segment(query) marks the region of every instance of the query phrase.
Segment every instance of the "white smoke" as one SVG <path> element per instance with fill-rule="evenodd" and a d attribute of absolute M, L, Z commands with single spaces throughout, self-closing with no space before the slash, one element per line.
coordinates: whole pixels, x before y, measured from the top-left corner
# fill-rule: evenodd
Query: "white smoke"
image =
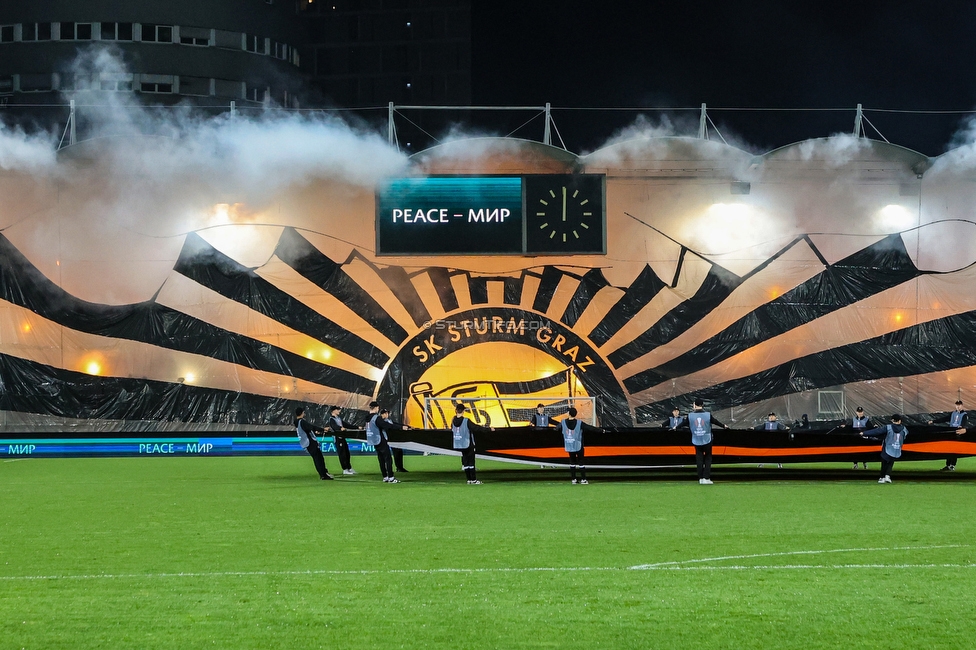
<path fill-rule="evenodd" d="M 9 128 L 0 123 L 0 170 L 11 172 L 21 171 L 31 173 L 51 168 L 54 164 L 56 158 L 55 151 L 56 141 L 53 133 L 28 134 L 21 128 Z"/>
<path fill-rule="evenodd" d="M 181 248 L 183 234 L 219 225 L 268 223 L 277 227 L 264 230 L 254 248 L 266 257 L 282 225 L 302 226 L 340 235 L 341 226 L 329 216 L 351 200 L 359 205 L 371 199 L 374 186 L 386 178 L 404 173 L 409 159 L 387 143 L 382 135 L 322 111 L 287 111 L 268 107 L 215 115 L 187 105 L 173 107 L 145 106 L 131 92 L 100 91 L 101 81 L 131 78 L 116 49 L 95 47 L 82 52 L 69 68 L 80 88 L 69 95 L 77 104 L 79 143 L 57 150 L 59 133 L 28 134 L 18 129 L 0 129 L 0 169 L 30 175 L 32 192 L 22 192 L 21 200 L 0 205 L 0 222 L 6 236 L 50 277 L 63 277 L 65 290 L 91 301 L 126 302 L 150 297 L 164 280 Z M 315 204 L 302 204 L 292 199 L 312 185 L 324 189 Z M 255 229 L 242 228 L 237 238 L 254 236 Z"/>

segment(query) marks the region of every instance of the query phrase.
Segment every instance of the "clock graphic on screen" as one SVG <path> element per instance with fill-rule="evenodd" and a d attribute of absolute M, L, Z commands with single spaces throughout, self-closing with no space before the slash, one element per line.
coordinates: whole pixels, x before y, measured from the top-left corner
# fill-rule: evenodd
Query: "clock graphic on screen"
<path fill-rule="evenodd" d="M 605 176 L 592 174 L 546 175 L 525 176 L 525 200 L 526 252 L 530 254 L 536 253 L 557 254 L 605 254 Z"/>

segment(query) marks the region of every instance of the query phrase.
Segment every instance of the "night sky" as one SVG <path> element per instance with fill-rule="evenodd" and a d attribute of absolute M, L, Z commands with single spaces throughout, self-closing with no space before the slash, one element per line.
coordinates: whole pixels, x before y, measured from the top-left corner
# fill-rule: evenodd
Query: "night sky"
<path fill-rule="evenodd" d="M 851 1 L 663 2 L 626 3 L 569 1 L 473 0 L 473 103 L 495 105 L 553 103 L 555 122 L 571 151 L 592 150 L 638 116 L 636 112 L 565 111 L 556 108 L 632 107 L 655 108 L 709 106 L 711 117 L 725 137 L 733 136 L 758 153 L 803 139 L 853 130 L 855 104 L 870 108 L 918 110 L 971 110 L 976 108 L 976 3 Z M 866 116 L 889 141 L 932 155 L 945 152 L 966 115 L 913 115 L 866 112 Z M 721 108 L 832 108 L 847 107 L 846 112 L 758 112 L 717 110 Z M 697 130 L 697 112 L 671 112 L 672 118 L 689 122 L 682 131 Z M 541 120 L 530 128 L 541 132 Z M 516 127 L 526 117 L 509 121 Z"/>

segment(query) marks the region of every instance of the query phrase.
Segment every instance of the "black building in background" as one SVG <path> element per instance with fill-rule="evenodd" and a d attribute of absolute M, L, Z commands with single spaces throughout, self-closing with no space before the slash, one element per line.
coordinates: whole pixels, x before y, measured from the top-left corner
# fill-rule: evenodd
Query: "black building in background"
<path fill-rule="evenodd" d="M 323 97 L 340 106 L 384 106 L 389 102 L 400 104 L 466 106 L 471 103 L 471 0 L 301 0 L 300 11 L 308 36 L 308 55 L 302 65 Z"/>
<path fill-rule="evenodd" d="M 242 109 L 278 106 L 289 108 L 378 108 L 393 103 L 467 105 L 471 100 L 471 0 L 106 0 L 2 0 L 0 10 L 0 116 L 26 117 L 43 124 L 65 120 L 65 110 L 50 106 L 64 103 L 79 93 L 112 93 L 150 104 L 169 105 L 183 103 L 228 110 L 232 102 Z M 124 62 L 126 70 L 78 69 L 74 62 L 95 43 L 114 48 Z"/>

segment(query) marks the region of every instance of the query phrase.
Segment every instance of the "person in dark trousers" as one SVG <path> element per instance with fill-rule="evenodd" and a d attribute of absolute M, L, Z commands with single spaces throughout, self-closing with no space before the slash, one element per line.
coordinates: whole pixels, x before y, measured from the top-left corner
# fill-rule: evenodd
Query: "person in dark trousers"
<path fill-rule="evenodd" d="M 692 443 L 695 447 L 696 453 L 696 465 L 700 485 L 710 485 L 714 483 L 710 478 L 712 455 L 712 427 L 717 426 L 727 430 L 729 428 L 712 416 L 710 412 L 704 410 L 704 401 L 699 398 L 695 400 L 693 410 L 689 412 L 683 425 L 691 430 L 692 438 Z"/>
<path fill-rule="evenodd" d="M 312 457 L 313 462 L 321 480 L 333 480 L 332 475 L 328 472 L 318 439 L 315 435 L 316 432 L 320 433 L 324 433 L 325 429 L 321 427 L 316 427 L 305 420 L 305 409 L 301 407 L 297 407 L 295 413 L 295 419 L 294 423 L 301 447 Z"/>
<path fill-rule="evenodd" d="M 602 430 L 585 423 L 577 419 L 578 410 L 571 406 L 567 413 L 567 417 L 557 424 L 564 438 L 564 448 L 569 454 L 571 477 L 571 484 L 588 484 L 586 477 L 586 468 L 583 463 L 585 452 L 583 438 L 584 432 L 601 432 Z M 576 479 L 577 468 L 580 472 L 580 481 Z"/>
<path fill-rule="evenodd" d="M 670 417 L 662 423 L 661 427 L 673 430 L 677 430 L 681 426 L 686 423 L 686 418 L 680 415 L 680 409 L 676 406 L 672 409 L 672 413 Z"/>
<path fill-rule="evenodd" d="M 341 406 L 333 406 L 330 410 L 330 415 L 329 426 L 334 438 L 335 442 L 337 456 L 344 475 L 354 475 L 357 473 L 352 469 L 351 462 L 351 457 L 347 440 L 340 434 L 346 431 L 345 426 L 340 416 Z"/>
<path fill-rule="evenodd" d="M 403 465 L 403 459 L 404 453 L 402 448 L 396 447 L 391 447 L 391 455 L 397 472 L 408 472 Z M 389 416 L 389 409 L 384 409 L 380 411 L 380 413 L 383 420 L 402 429 L 408 428 L 403 424 L 392 421 Z"/>
<path fill-rule="evenodd" d="M 895 460 L 901 456 L 903 444 L 908 434 L 907 428 L 902 425 L 902 416 L 896 413 L 891 419 L 891 424 L 874 428 L 861 432 L 862 437 L 870 438 L 884 436 L 884 440 L 880 454 L 881 458 L 881 475 L 878 481 L 879 484 L 891 483 L 891 473 Z"/>
<path fill-rule="evenodd" d="M 378 402 L 370 402 L 369 418 L 366 424 L 366 433 L 367 443 L 374 446 L 384 483 L 396 483 L 400 482 L 393 476 L 393 466 L 391 449 L 388 443 L 387 430 L 394 430 L 409 429 L 409 427 L 398 425 L 383 419 Z"/>
<path fill-rule="evenodd" d="M 968 424 L 968 412 L 963 409 L 963 404 L 961 400 L 956 400 L 953 411 L 942 417 L 928 421 L 928 424 L 948 423 L 952 427 L 957 429 L 957 434 L 960 434 L 959 428 L 964 432 Z M 949 455 L 946 459 L 946 464 L 940 471 L 954 471 L 958 457 Z"/>
<path fill-rule="evenodd" d="M 531 416 L 529 421 L 531 426 L 535 428 L 549 428 L 556 422 L 546 414 L 544 405 L 540 403 L 536 408 L 536 413 Z"/>
<path fill-rule="evenodd" d="M 481 481 L 477 480 L 475 464 L 476 452 L 474 433 L 481 433 L 495 430 L 494 428 L 486 427 L 476 424 L 464 416 L 467 407 L 460 403 L 456 407 L 456 414 L 451 423 L 453 438 L 453 448 L 461 452 L 462 469 L 465 473 L 468 485 L 481 485 Z"/>
<path fill-rule="evenodd" d="M 850 425 L 846 422 L 841 424 L 839 428 L 852 428 L 857 433 L 874 428 L 874 424 L 866 414 L 863 407 L 856 407 L 855 414 L 851 420 Z M 853 469 L 859 469 L 856 460 L 853 464 Z M 863 468 L 868 469 L 868 462 L 863 462 Z"/>
<path fill-rule="evenodd" d="M 754 430 L 775 431 L 789 431 L 789 427 L 783 423 L 779 422 L 775 413 L 773 412 L 768 414 L 766 421 L 754 427 Z M 781 469 L 783 467 L 782 463 L 777 463 L 777 467 Z M 757 466 L 761 468 L 765 465 L 761 463 Z"/>

